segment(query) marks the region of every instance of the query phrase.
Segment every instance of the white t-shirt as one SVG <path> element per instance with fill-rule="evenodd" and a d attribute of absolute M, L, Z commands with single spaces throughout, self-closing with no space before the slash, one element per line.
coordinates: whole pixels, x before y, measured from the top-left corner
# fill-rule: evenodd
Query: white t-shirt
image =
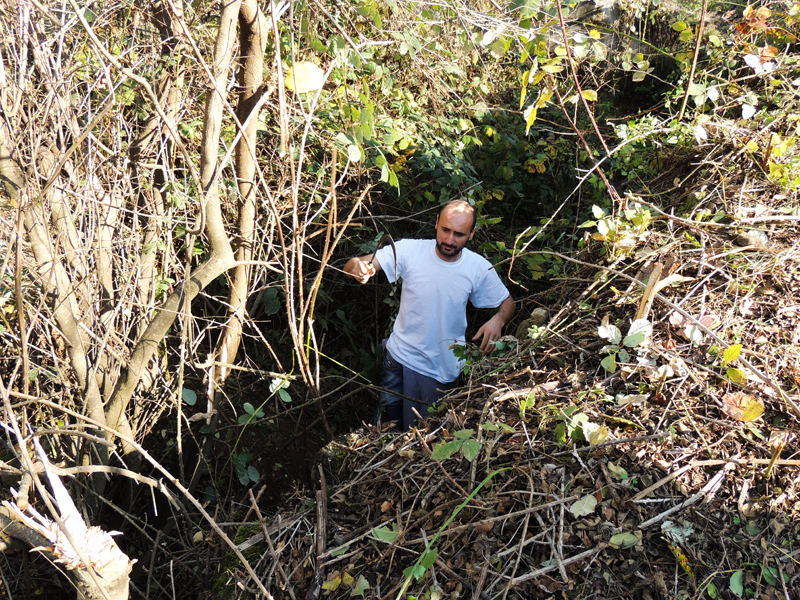
<path fill-rule="evenodd" d="M 465 248 L 456 262 L 443 261 L 435 252 L 435 240 L 421 240 L 407 239 L 396 242 L 397 258 L 397 274 L 391 246 L 382 247 L 376 254 L 377 260 L 391 283 L 402 277 L 403 282 L 399 312 L 387 346 L 393 357 L 403 365 L 443 383 L 454 381 L 459 375 L 462 365 L 449 347 L 450 343 L 464 344 L 467 324 L 466 307 L 468 299 L 476 308 L 496 308 L 510 295 L 487 259 Z"/>

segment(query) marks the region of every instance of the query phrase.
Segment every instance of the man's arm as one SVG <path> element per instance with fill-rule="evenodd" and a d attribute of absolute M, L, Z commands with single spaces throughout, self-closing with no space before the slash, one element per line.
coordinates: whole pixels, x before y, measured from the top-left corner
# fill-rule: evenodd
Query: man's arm
<path fill-rule="evenodd" d="M 473 338 L 473 341 L 481 339 L 480 349 L 484 352 L 491 347 L 491 342 L 498 340 L 501 336 L 503 327 L 511 318 L 514 314 L 515 310 L 515 303 L 510 294 L 500 305 L 496 314 L 481 327 Z"/>
<path fill-rule="evenodd" d="M 357 280 L 364 285 L 377 272 L 382 270 L 381 266 L 373 254 L 364 256 L 351 258 L 346 264 L 343 269 L 346 275 Z"/>

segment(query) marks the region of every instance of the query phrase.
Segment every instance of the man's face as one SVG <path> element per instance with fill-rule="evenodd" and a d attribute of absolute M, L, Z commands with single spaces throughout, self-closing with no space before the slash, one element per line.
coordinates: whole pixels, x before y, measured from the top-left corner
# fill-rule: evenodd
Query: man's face
<path fill-rule="evenodd" d="M 459 258 L 462 250 L 473 237 L 475 232 L 472 226 L 472 216 L 471 211 L 455 208 L 443 212 L 437 219 L 436 226 L 436 250 L 439 257 L 445 261 L 452 262 Z"/>

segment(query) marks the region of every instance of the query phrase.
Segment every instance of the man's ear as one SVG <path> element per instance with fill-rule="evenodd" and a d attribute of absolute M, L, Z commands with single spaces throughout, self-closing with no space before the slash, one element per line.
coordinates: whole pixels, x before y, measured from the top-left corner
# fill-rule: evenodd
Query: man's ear
<path fill-rule="evenodd" d="M 473 238 L 476 232 L 476 227 L 474 227 L 469 236 L 468 241 L 472 241 Z"/>

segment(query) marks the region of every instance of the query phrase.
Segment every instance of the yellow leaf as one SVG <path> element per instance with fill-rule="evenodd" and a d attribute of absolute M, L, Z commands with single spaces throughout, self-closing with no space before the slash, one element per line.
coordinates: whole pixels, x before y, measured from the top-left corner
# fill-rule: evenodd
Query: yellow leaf
<path fill-rule="evenodd" d="M 724 361 L 728 364 L 735 362 L 738 358 L 741 352 L 742 346 L 741 344 L 734 344 L 729 347 L 724 351 L 723 355 Z"/>
<path fill-rule="evenodd" d="M 354 582 L 354 578 L 349 574 L 345 572 L 342 576 L 342 584 L 348 587 L 352 587 L 352 586 Z"/>
<path fill-rule="evenodd" d="M 587 436 L 587 440 L 592 446 L 604 443 L 607 440 L 609 432 L 608 428 L 605 426 L 601 426 L 593 431 L 589 432 Z"/>
<path fill-rule="evenodd" d="M 549 64 L 551 65 L 546 65 L 542 67 L 542 70 L 547 73 L 554 74 L 558 73 L 564 70 L 564 67 L 559 65 Z"/>
<path fill-rule="evenodd" d="M 554 51 L 554 52 L 556 56 L 560 56 L 562 57 L 566 55 L 566 48 L 563 46 L 557 46 Z"/>
<path fill-rule="evenodd" d="M 746 147 L 749 151 L 754 152 L 758 151 L 759 148 L 757 142 L 752 139 L 747 142 Z"/>
<path fill-rule="evenodd" d="M 727 371 L 727 376 L 735 383 L 742 385 L 746 383 L 747 379 L 746 375 L 742 370 L 734 368 L 728 368 Z"/>
<path fill-rule="evenodd" d="M 594 90 L 584 90 L 582 93 L 584 98 L 588 101 L 591 102 L 596 102 L 598 97 L 597 92 Z"/>
<path fill-rule="evenodd" d="M 527 95 L 527 90 L 528 82 L 530 71 L 525 71 L 522 75 L 522 86 L 520 100 L 520 109 L 522 109 Z"/>
<path fill-rule="evenodd" d="M 546 88 L 541 91 L 536 103 L 536 107 L 539 108 L 544 107 L 547 103 L 553 97 L 553 92 L 550 88 Z"/>
<path fill-rule="evenodd" d="M 325 81 L 324 73 L 320 67 L 313 63 L 309 62 L 299 62 L 287 70 L 285 80 L 285 88 L 291 91 L 295 90 L 295 81 L 297 86 L 296 92 L 300 93 L 306 93 L 320 89 L 323 85 Z"/>
<path fill-rule="evenodd" d="M 759 418 L 764 413 L 764 406 L 761 401 L 753 397 L 749 397 L 750 400 L 746 407 L 742 410 L 742 420 L 746 422 L 750 422 Z"/>
<path fill-rule="evenodd" d="M 596 40 L 598 40 L 601 38 L 601 34 L 598 30 L 594 29 L 592 29 L 589 33 L 590 37 Z"/>
<path fill-rule="evenodd" d="M 340 586 L 342 582 L 342 577 L 336 571 L 333 577 L 326 581 L 322 583 L 322 588 L 326 590 L 333 591 L 337 590 Z"/>
<path fill-rule="evenodd" d="M 537 108 L 535 105 L 531 107 L 526 123 L 526 135 L 535 121 L 537 114 Z"/>

